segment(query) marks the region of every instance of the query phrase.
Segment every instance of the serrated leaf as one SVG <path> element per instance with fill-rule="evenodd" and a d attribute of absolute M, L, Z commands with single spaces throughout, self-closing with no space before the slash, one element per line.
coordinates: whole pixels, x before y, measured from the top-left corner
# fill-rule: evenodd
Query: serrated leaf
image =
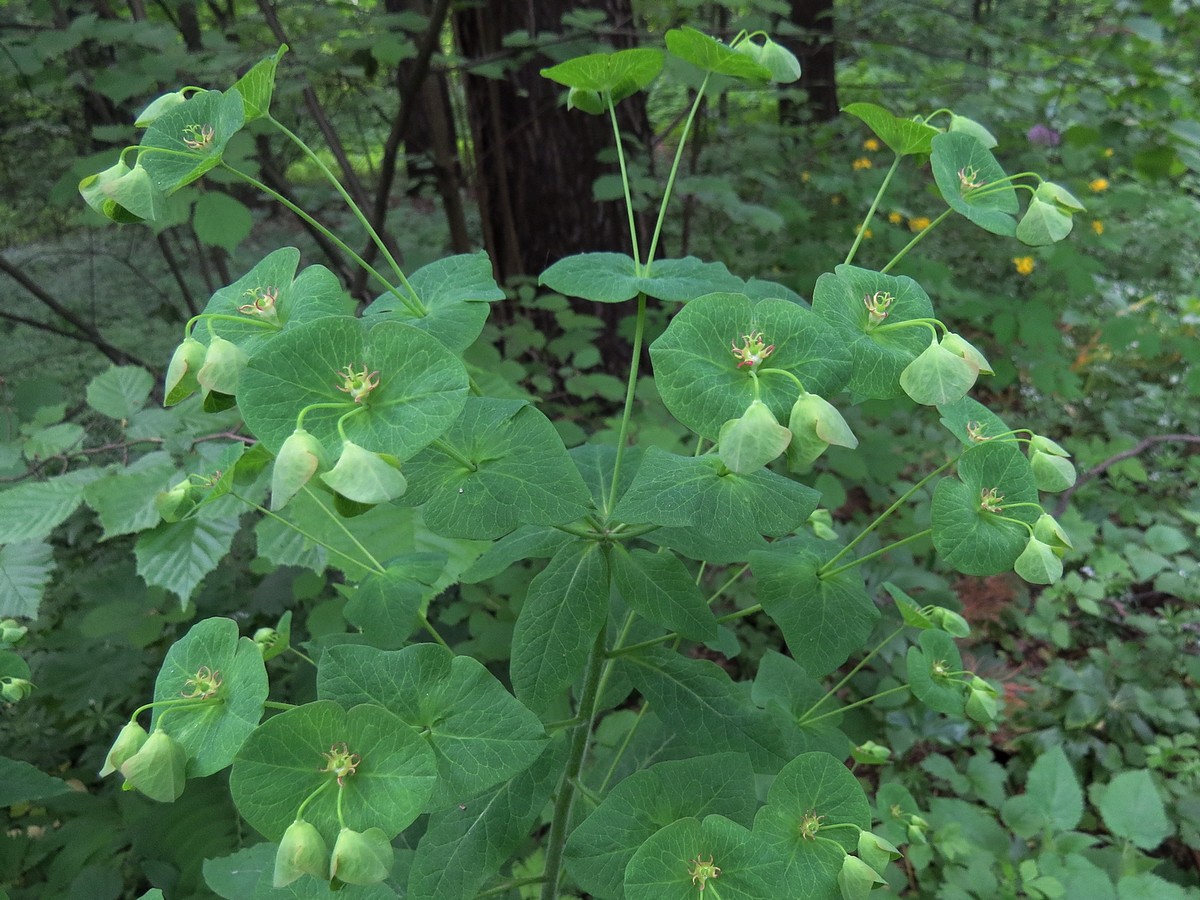
<path fill-rule="evenodd" d="M 112 366 L 90 381 L 86 391 L 88 406 L 113 420 L 127 420 L 144 406 L 154 386 L 154 378 L 147 370 L 135 366 Z"/>
<path fill-rule="evenodd" d="M 780 369 L 799 379 L 807 391 L 831 397 L 851 377 L 851 360 L 833 328 L 806 308 L 785 300 L 771 299 L 754 302 L 740 293 L 713 293 L 690 302 L 675 315 L 666 331 L 650 347 L 657 388 L 668 409 L 682 424 L 714 441 L 727 421 L 740 417 L 756 398 L 766 404 L 779 422 L 787 419 L 798 390 L 790 377 L 769 372 L 758 374 L 753 369 Z M 775 348 L 758 366 L 741 368 L 730 346 L 741 346 L 747 335 L 760 335 L 762 343 Z"/>
<path fill-rule="evenodd" d="M 931 153 L 931 140 L 941 132 L 936 128 L 916 120 L 898 117 L 876 104 L 860 102 L 847 105 L 842 111 L 861 119 L 893 152 L 901 156 Z"/>
<path fill-rule="evenodd" d="M 515 699 L 480 663 L 469 657 L 457 656 L 434 644 L 417 644 L 393 653 L 366 646 L 334 646 L 323 654 L 318 672 L 318 696 L 347 706 L 373 702 L 422 734 L 436 758 L 438 781 L 430 800 L 430 809 L 444 808 L 476 794 L 528 767 L 541 754 L 547 738 L 538 719 Z"/>
<path fill-rule="evenodd" d="M 681 818 L 720 814 L 746 827 L 752 822 L 755 808 L 754 772 L 745 753 L 715 753 L 684 760 L 657 763 L 620 781 L 595 810 L 571 832 L 563 855 L 578 886 L 596 898 L 623 898 L 623 874 L 638 848 L 659 830 Z"/>
<path fill-rule="evenodd" d="M 433 752 L 418 733 L 378 706 L 365 704 L 346 711 L 331 701 L 315 701 L 273 716 L 257 728 L 243 746 L 234 763 L 229 789 L 241 815 L 266 838 L 277 841 L 294 819 L 301 803 L 323 785 L 329 785 L 305 808 L 305 819 L 313 824 L 331 847 L 340 829 L 337 809 L 339 793 L 346 826 L 358 830 L 376 827 L 393 837 L 420 815 L 437 779 Z M 343 776 L 344 787 L 339 791 L 335 771 L 326 771 L 330 748 L 342 746 L 360 759 L 356 772 Z"/>
<path fill-rule="evenodd" d="M 204 700 L 199 708 L 177 709 L 167 713 L 164 707 L 155 708 L 153 723 L 169 733 L 187 752 L 187 777 L 194 778 L 210 775 L 228 766 L 244 742 L 261 720 L 268 691 L 268 682 L 262 654 L 252 640 L 239 637 L 238 623 L 226 618 L 210 618 L 197 623 L 168 652 L 156 679 L 154 697 L 155 701 L 176 700 L 196 691 L 190 680 L 205 668 L 221 679 L 215 695 Z"/>
<path fill-rule="evenodd" d="M 646 270 L 642 270 L 632 258 L 624 254 L 604 252 L 579 254 L 565 258 L 553 264 L 540 275 L 539 283 L 567 296 L 578 297 L 596 302 L 617 303 L 634 298 L 641 292 L 662 300 L 684 302 L 715 291 L 739 291 L 744 283 L 719 263 L 706 263 L 694 257 L 654 261 Z"/>
<path fill-rule="evenodd" d="M 424 506 L 425 523 L 438 534 L 475 539 L 493 539 L 512 531 L 519 524 L 544 525 L 564 524 L 579 518 L 588 511 L 589 493 L 554 427 L 544 415 L 522 401 L 470 397 L 457 421 L 444 435 L 441 443 L 418 454 L 406 466 L 411 488 L 402 502 Z M 475 467 L 471 470 L 462 463 L 465 458 Z"/>
<path fill-rule="evenodd" d="M 996 185 L 1008 176 L 989 150 L 972 135 L 962 132 L 951 132 L 938 135 L 932 139 L 931 167 L 939 190 L 950 207 L 987 231 L 1004 236 L 1014 236 L 1016 229 L 1015 213 L 1020 209 L 1012 184 Z"/>
<path fill-rule="evenodd" d="M 488 876 L 496 871 L 527 837 L 531 828 L 535 825 L 561 774 L 567 751 L 566 741 L 560 739 L 550 744 L 532 765 L 508 779 L 497 788 L 455 804 L 448 809 L 432 815 L 418 845 L 407 884 L 409 896 L 438 900 L 461 900 L 474 897 Z"/>
<path fill-rule="evenodd" d="M 73 513 L 82 501 L 84 486 L 106 474 L 102 468 L 78 470 L 39 482 L 27 482 L 0 492 L 0 544 L 6 544 L 42 540 Z"/>
<path fill-rule="evenodd" d="M 182 604 L 186 603 L 205 576 L 214 570 L 229 552 L 240 525 L 237 514 L 194 517 L 178 523 L 163 523 L 153 529 L 140 534 L 134 548 L 138 573 L 149 585 L 162 587 L 178 596 Z"/>
<path fill-rule="evenodd" d="M 558 551 L 543 571 L 532 580 L 517 620 L 512 640 L 511 679 L 518 698 L 537 713 L 543 714 L 581 672 L 607 614 L 609 597 L 609 573 L 604 551 L 596 543 L 576 541 Z"/>
<path fill-rule="evenodd" d="M 364 310 L 364 317 L 382 316 L 409 324 L 436 337 L 449 349 L 456 352 L 464 350 L 474 342 L 481 332 L 488 315 L 490 302 L 504 299 L 505 295 L 495 282 L 491 261 L 485 251 L 450 256 L 428 264 L 409 275 L 409 283 L 425 311 L 425 315 L 416 315 L 390 291 L 382 294 Z"/>
<path fill-rule="evenodd" d="M 1057 831 L 1067 831 L 1078 825 L 1083 813 L 1083 794 L 1076 774 L 1061 747 L 1057 746 L 1042 754 L 1029 770 L 1024 794 L 1011 797 L 1002 806 L 1003 819 L 1020 834 L 1027 837 L 1046 829 Z"/>
<path fill-rule="evenodd" d="M 38 541 L 9 543 L 0 548 L 0 617 L 36 618 L 44 590 L 55 568 L 52 548 L 48 544 Z"/>
<path fill-rule="evenodd" d="M 1152 851 L 1175 831 L 1167 816 L 1160 794 L 1149 772 L 1145 769 L 1120 773 L 1105 788 L 1097 806 L 1108 830 L 1115 836 L 1127 839 L 1142 850 Z"/>
<path fill-rule="evenodd" d="M 161 521 L 154 504 L 156 495 L 167 488 L 178 471 L 170 455 L 164 452 L 147 454 L 126 469 L 91 482 L 84 489 L 84 499 L 97 514 L 103 529 L 102 539 L 106 540 L 119 535 L 136 533 L 155 526 Z"/>
<path fill-rule="evenodd" d="M 860 573 L 851 570 L 833 575 L 820 576 L 818 571 L 840 549 L 836 545 L 796 539 L 773 543 L 769 549 L 750 554 L 749 561 L 759 585 L 759 598 L 764 610 L 781 629 L 794 658 L 804 661 L 805 670 L 815 678 L 833 671 L 865 642 L 880 614 L 864 587 Z"/>
<path fill-rule="evenodd" d="M 677 557 L 670 553 L 654 553 L 640 549 L 629 551 L 619 544 L 614 547 L 611 560 L 613 580 L 627 605 L 645 618 L 690 640 L 701 641 L 714 640 L 717 635 L 716 619 L 692 577 Z"/>

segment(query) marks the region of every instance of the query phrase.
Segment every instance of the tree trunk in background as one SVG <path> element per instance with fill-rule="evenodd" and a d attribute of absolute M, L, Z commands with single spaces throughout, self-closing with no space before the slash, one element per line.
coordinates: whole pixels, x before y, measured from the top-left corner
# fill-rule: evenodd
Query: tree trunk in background
<path fill-rule="evenodd" d="M 837 96 L 836 69 L 836 45 L 834 39 L 834 0 L 790 0 L 790 22 L 804 32 L 804 37 L 781 41 L 801 60 L 802 72 L 798 86 L 806 92 L 807 98 L 804 108 L 808 116 L 802 116 L 794 103 L 781 103 L 780 113 L 783 123 L 795 124 L 806 118 L 820 122 L 832 120 L 838 116 L 840 108 Z"/>
<path fill-rule="evenodd" d="M 538 70 L 555 62 L 540 54 L 507 73 L 504 81 L 471 74 L 465 78 L 468 112 L 473 137 L 475 189 L 482 217 L 485 242 L 501 281 L 515 275 L 536 275 L 559 258 L 580 252 L 603 250 L 630 251 L 627 220 L 620 203 L 596 203 L 592 197 L 592 184 L 598 176 L 612 172 L 614 166 L 597 162 L 597 154 L 613 145 L 608 118 L 567 110 L 561 102 L 563 88 L 541 77 Z M 459 47 L 468 60 L 505 58 L 513 52 L 502 46 L 504 35 L 522 29 L 535 38 L 546 31 L 560 31 L 562 13 L 581 8 L 601 9 L 608 14 L 608 25 L 632 34 L 632 8 L 627 0 L 487 0 L 455 13 L 454 26 Z M 648 131 L 643 94 L 623 101 L 618 113 L 625 131 L 644 137 Z"/>

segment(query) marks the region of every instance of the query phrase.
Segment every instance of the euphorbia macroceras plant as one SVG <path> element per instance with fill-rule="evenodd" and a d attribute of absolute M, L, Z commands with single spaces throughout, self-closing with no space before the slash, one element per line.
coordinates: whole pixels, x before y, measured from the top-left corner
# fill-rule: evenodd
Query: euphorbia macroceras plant
<path fill-rule="evenodd" d="M 541 275 L 545 288 L 599 303 L 633 303 L 633 348 L 618 441 L 566 448 L 551 422 L 529 401 L 488 396 L 462 354 L 481 334 L 491 302 L 503 299 L 485 254 L 454 255 L 406 275 L 319 157 L 269 112 L 279 51 L 224 92 L 187 88 L 154 101 L 137 121 L 147 132 L 114 166 L 80 184 L 88 203 L 114 220 L 155 219 L 170 194 L 216 168 L 272 195 L 366 267 L 381 293 L 359 316 L 335 276 L 286 247 L 270 254 L 189 320 L 167 376 L 166 402 L 239 410 L 251 440 L 229 443 L 216 470 L 194 473 L 158 498 L 164 520 L 193 522 L 232 497 L 296 533 L 341 572 L 351 634 L 307 643 L 318 699 L 298 706 L 268 700 L 268 663 L 291 648 L 290 618 L 245 639 L 232 619 L 201 620 L 167 655 L 151 702 L 135 711 L 104 766 L 154 800 L 175 800 L 188 780 L 225 769 L 238 811 L 268 841 L 209 864 L 213 873 L 260 872 L 256 897 L 310 878 L 424 898 L 507 896 L 520 885 L 538 885 L 544 899 L 568 893 L 635 900 L 866 896 L 901 852 L 875 833 L 864 788 L 843 762 L 882 763 L 889 751 L 872 741 L 854 749 L 840 729 L 839 668 L 863 650 L 868 658 L 899 632 L 866 646 L 882 615 L 858 568 L 904 543 L 930 542 L 943 564 L 973 576 L 1013 571 L 1036 583 L 1057 578 L 1068 537 L 1039 504 L 1039 490 L 1064 490 L 1075 477 L 1065 451 L 1050 439 L 1009 425 L 966 394 L 992 368 L 979 350 L 937 317 L 930 298 L 913 279 L 888 272 L 936 226 L 956 213 L 995 234 L 1041 244 L 1064 237 L 1079 206 L 1065 190 L 1034 175 L 1006 176 L 983 126 L 946 110 L 907 119 L 866 103 L 849 107 L 896 156 L 858 232 L 864 234 L 898 166 L 928 159 L 947 208 L 879 271 L 853 265 L 859 243 L 816 286 L 811 305 L 780 284 L 737 277 L 718 262 L 657 258 L 662 229 L 685 142 L 705 95 L 796 78 L 796 59 L 763 34 L 740 35 L 728 45 L 689 28 L 667 32 L 666 46 L 696 85 L 648 248 L 639 245 L 615 105 L 658 78 L 665 53 L 652 47 L 583 56 L 545 70 L 575 109 L 610 119 L 630 220 L 631 253 L 588 253 L 559 260 Z M 935 409 L 948 433 L 943 462 L 915 479 L 883 514 L 852 537 L 834 532 L 805 473 L 829 446 L 859 443 L 838 407 L 905 397 Z M 253 119 L 280 130 L 325 174 L 381 249 L 385 271 L 373 269 L 316 219 L 223 158 L 229 139 Z M 988 721 L 997 713 L 996 688 L 964 668 L 952 638 L 968 632 L 963 618 L 887 587 L 906 628 L 919 636 L 907 654 L 908 682 L 892 687 L 947 715 Z M 451 645 L 427 615 L 448 586 L 486 581 L 524 559 L 547 560 L 528 584 L 514 624 L 507 681 Z M 696 441 L 691 455 L 628 442 L 650 301 L 674 307 L 669 326 L 648 346 L 658 395 Z M 687 650 L 737 641 L 725 625 L 759 612 L 777 624 L 790 654 L 768 652 L 751 684 Z M 930 528 L 858 554 L 890 516 L 926 487 L 933 489 Z M 626 770 L 625 755 L 643 729 L 661 735 L 668 760 Z M 722 616 L 714 612 L 726 589 L 748 575 L 758 602 Z M 907 839 L 925 841 L 924 819 L 907 817 Z M 1020 220 L 1019 190 L 1031 195 Z"/>

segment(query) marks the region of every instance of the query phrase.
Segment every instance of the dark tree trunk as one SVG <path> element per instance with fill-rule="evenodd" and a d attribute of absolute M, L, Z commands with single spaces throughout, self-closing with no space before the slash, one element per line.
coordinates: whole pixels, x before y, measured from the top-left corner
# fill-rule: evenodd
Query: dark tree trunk
<path fill-rule="evenodd" d="M 834 40 L 834 0 L 791 0 L 790 21 L 803 32 L 803 36 L 783 41 L 801 61 L 802 73 L 798 86 L 806 92 L 806 101 L 802 109 L 790 102 L 781 103 L 781 120 L 788 124 L 797 124 L 805 118 L 821 122 L 838 117 L 840 108 L 837 96 L 836 67 L 836 44 Z"/>
<path fill-rule="evenodd" d="M 540 53 L 517 66 L 502 80 L 472 74 L 466 77 L 467 106 L 473 135 L 475 189 L 482 217 L 485 242 L 501 280 L 517 275 L 536 275 L 559 258 L 580 252 L 602 250 L 630 251 L 627 220 L 620 203 L 596 203 L 592 196 L 593 181 L 613 168 L 597 161 L 597 154 L 612 145 L 612 133 L 607 118 L 567 110 L 561 102 L 563 88 L 541 77 L 538 70 L 555 62 Z M 534 38 L 545 31 L 560 31 L 563 12 L 584 7 L 605 10 L 611 26 L 624 34 L 632 34 L 630 0 L 487 0 L 455 13 L 454 25 L 459 47 L 469 60 L 504 58 L 512 53 L 501 44 L 505 35 L 522 29 Z M 624 130 L 644 138 L 647 129 L 643 94 L 625 100 L 619 109 Z"/>

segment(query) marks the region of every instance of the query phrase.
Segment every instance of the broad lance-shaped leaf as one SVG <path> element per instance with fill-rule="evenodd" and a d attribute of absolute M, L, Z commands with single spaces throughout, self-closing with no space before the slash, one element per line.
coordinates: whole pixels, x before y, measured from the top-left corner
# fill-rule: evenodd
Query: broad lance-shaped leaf
<path fill-rule="evenodd" d="M 710 661 L 686 658 L 674 651 L 655 648 L 620 656 L 620 667 L 652 706 L 656 714 L 680 739 L 700 752 L 728 751 L 746 753 L 750 758 L 757 773 L 775 773 L 791 757 L 791 749 L 776 715 L 756 707 L 750 700 L 748 683 L 734 683 L 725 671 Z"/>
<path fill-rule="evenodd" d="M 566 544 L 574 540 L 573 536 L 556 528 L 543 526 L 521 526 L 495 543 L 482 554 L 462 576 L 463 583 L 474 584 L 500 574 L 516 562 L 527 559 L 551 557 Z"/>
<path fill-rule="evenodd" d="M 880 614 L 863 585 L 861 574 L 853 569 L 834 575 L 819 575 L 820 568 L 840 550 L 837 545 L 812 539 L 794 538 L 773 543 L 770 548 L 751 554 L 749 561 L 759 585 L 759 598 L 765 611 L 780 628 L 794 658 L 802 660 L 809 675 L 822 676 L 840 666 L 867 638 Z"/>
<path fill-rule="evenodd" d="M 715 291 L 736 291 L 742 289 L 743 281 L 731 274 L 722 263 L 706 263 L 694 257 L 654 261 L 647 269 L 641 268 L 629 255 L 608 252 L 579 254 L 565 258 L 553 264 L 540 275 L 539 283 L 567 296 L 578 297 L 596 302 L 617 303 L 632 299 L 640 293 L 663 300 L 685 302 Z"/>
<path fill-rule="evenodd" d="M 918 120 L 906 119 L 896 116 L 878 105 L 859 101 L 843 107 L 842 111 L 860 119 L 894 152 L 900 156 L 926 154 L 931 152 L 931 141 L 939 133 L 938 129 Z"/>
<path fill-rule="evenodd" d="M 623 875 L 636 850 L 661 829 L 681 818 L 720 814 L 745 827 L 752 823 L 755 807 L 754 772 L 745 753 L 715 753 L 684 760 L 661 762 L 633 774 L 618 783 L 595 810 L 572 831 L 563 853 L 575 881 L 586 893 L 603 900 L 623 897 Z"/>
<path fill-rule="evenodd" d="M 987 575 L 1008 571 L 1027 544 L 1030 532 L 1021 522 L 1033 525 L 1040 516 L 1040 510 L 1032 506 L 1005 506 L 1016 503 L 1037 503 L 1037 488 L 1029 462 L 1013 442 L 1003 441 L 975 445 L 964 452 L 957 466 L 958 479 L 943 478 L 935 489 L 931 510 L 932 537 L 936 550 L 946 563 L 964 574 Z"/>
<path fill-rule="evenodd" d="M 691 27 L 685 26 L 679 29 L 671 29 L 666 33 L 665 40 L 669 53 L 708 73 L 723 75 L 752 82 L 762 83 L 771 80 L 772 71 L 745 54 L 740 53 L 717 40 Z"/>
<path fill-rule="evenodd" d="M 303 426 L 323 443 L 329 459 L 338 457 L 343 442 L 336 423 L 349 412 L 361 410 L 344 422 L 345 437 L 366 449 L 406 459 L 451 427 L 466 401 L 468 377 L 461 361 L 436 339 L 408 325 L 388 320 L 371 324 L 351 317 L 329 316 L 284 330 L 253 356 L 243 376 L 238 400 L 249 429 L 275 453 L 294 429 L 299 411 L 313 404 L 338 404 L 331 408 L 314 409 L 306 415 Z M 362 382 L 359 403 L 351 398 L 352 381 Z"/>
<path fill-rule="evenodd" d="M 268 682 L 261 652 L 250 638 L 239 637 L 238 623 L 226 618 L 210 618 L 197 623 L 168 652 L 155 683 L 154 701 L 175 700 L 200 693 L 202 700 L 198 707 L 168 711 L 169 707 L 155 708 L 153 723 L 168 732 L 187 751 L 187 777 L 203 777 L 225 768 L 260 721 L 268 691 Z M 210 686 L 214 694 L 204 698 Z"/>
<path fill-rule="evenodd" d="M 931 165 L 936 183 L 944 199 L 950 207 L 989 232 L 1012 237 L 1016 231 L 1015 215 L 1020 207 L 1011 183 L 998 184 L 1008 178 L 992 153 L 975 137 L 962 131 L 936 135 L 932 140 Z"/>
<path fill-rule="evenodd" d="M 654 553 L 640 549 L 629 551 L 622 545 L 614 545 L 611 561 L 613 580 L 626 604 L 640 615 L 691 640 L 704 641 L 715 639 L 717 635 L 716 619 L 691 575 L 676 556 L 670 552 Z"/>
<path fill-rule="evenodd" d="M 349 599 L 342 612 L 347 621 L 359 628 L 371 646 L 389 650 L 402 648 L 418 625 L 418 617 L 427 603 L 438 591 L 416 577 L 413 565 L 402 557 L 391 562 L 384 573 L 372 573 L 354 586 L 339 586 L 339 591 Z M 434 582 L 444 567 L 445 559 L 444 555 L 426 554 L 437 560 L 435 573 L 420 576 Z"/>
<path fill-rule="evenodd" d="M 470 346 L 481 333 L 489 311 L 488 303 L 504 299 L 505 294 L 495 282 L 491 260 L 485 251 L 455 255 L 431 262 L 409 275 L 408 281 L 424 314 L 418 315 L 390 291 L 382 294 L 364 310 L 364 317 L 384 317 L 403 322 L 433 335 L 452 351 L 459 352 Z M 408 293 L 402 286 L 400 292 Z"/>
<path fill-rule="evenodd" d="M 651 345 L 650 354 L 654 364 L 656 385 L 667 409 L 683 424 L 714 441 L 725 423 L 742 415 L 755 399 L 761 400 L 780 421 L 786 419 L 797 394 L 796 377 L 806 390 L 826 396 L 834 395 L 851 377 L 851 359 L 836 331 L 811 311 L 786 300 L 770 299 L 754 302 L 740 293 L 714 293 L 689 302 L 676 315 L 665 332 Z M 748 363 L 734 351 L 744 346 L 761 346 L 760 361 Z M 763 370 L 782 369 L 788 376 Z"/>
<path fill-rule="evenodd" d="M 341 829 L 337 810 L 339 794 L 346 826 L 359 830 L 376 827 L 392 838 L 423 812 L 438 774 L 433 751 L 419 733 L 379 706 L 365 704 L 346 710 L 334 702 L 321 700 L 272 716 L 256 729 L 238 754 L 230 778 L 230 791 L 241 815 L 267 839 L 277 841 L 295 819 L 300 803 L 324 785 L 329 785 L 305 808 L 305 815 L 331 847 Z M 337 790 L 338 767 L 344 786 Z"/>
<path fill-rule="evenodd" d="M 514 630 L 510 670 L 514 691 L 520 700 L 540 715 L 544 715 L 582 671 L 607 615 L 609 599 L 609 569 L 603 550 L 596 543 L 576 541 L 559 550 L 541 573 L 531 581 Z"/>
<path fill-rule="evenodd" d="M 898 323 L 934 317 L 934 310 L 928 296 L 916 282 L 905 276 L 896 277 L 846 265 L 839 265 L 834 272 L 820 275 L 814 290 L 812 311 L 834 329 L 836 340 L 845 347 L 851 361 L 848 387 L 852 394 L 873 399 L 889 399 L 902 395 L 899 379 L 904 369 L 928 345 L 928 329 L 919 326 L 895 327 Z M 833 394 L 805 383 L 806 390 L 829 398 Z M 879 311 L 872 316 L 869 305 Z"/>
<path fill-rule="evenodd" d="M 845 853 L 853 851 L 857 844 L 859 829 L 868 829 L 871 823 L 870 806 L 857 780 L 841 761 L 825 753 L 816 752 L 799 755 L 780 771 L 769 791 L 766 805 L 757 812 L 753 829 L 755 839 L 765 844 L 784 860 L 783 889 L 771 896 L 833 900 L 839 896 L 837 880 Z M 828 828 L 835 825 L 853 825 L 857 828 Z"/>
<path fill-rule="evenodd" d="M 803 752 L 823 751 L 844 760 L 850 753 L 850 741 L 837 727 L 841 717 L 831 715 L 808 723 L 804 718 L 818 703 L 822 703 L 819 714 L 835 713 L 841 704 L 835 699 L 825 700 L 826 686 L 792 658 L 773 651 L 767 651 L 762 658 L 752 686 L 751 698 L 755 705 L 765 709 L 777 709 L 783 713 L 788 721 L 795 724 L 795 729 L 784 728 L 784 733 L 794 748 L 793 755 Z"/>
<path fill-rule="evenodd" d="M 408 877 L 408 896 L 434 900 L 456 900 L 475 897 L 489 875 L 494 874 L 528 836 L 558 783 L 567 754 L 567 742 L 561 737 L 549 744 L 532 765 L 508 779 L 497 788 L 453 804 L 448 809 L 432 814 L 418 845 Z"/>
<path fill-rule="evenodd" d="M 148 128 L 141 141 L 138 162 L 146 168 L 155 187 L 169 194 L 198 179 L 219 164 L 228 141 L 244 126 L 245 108 L 242 93 L 232 90 L 227 92 L 206 91 L 191 95 L 184 103 L 165 112 Z M 169 152 L 155 152 L 158 148 Z"/>
<path fill-rule="evenodd" d="M 384 651 L 364 646 L 334 646 L 324 653 L 318 673 L 318 696 L 349 706 L 367 702 L 382 706 L 404 723 L 421 732 L 436 758 L 438 781 L 430 801 L 431 808 L 445 808 L 490 787 L 526 768 L 541 752 L 547 740 L 539 719 L 508 693 L 495 677 L 471 657 L 457 656 L 434 644 L 417 644 L 399 651 Z"/>
<path fill-rule="evenodd" d="M 795 895 L 787 890 L 783 857 L 741 825 L 719 815 L 709 815 L 702 821 L 696 818 L 681 819 L 660 830 L 640 847 L 626 867 L 624 879 L 624 895 L 627 900 L 695 900 L 696 896 L 715 895 L 724 900 L 758 900 Z M 697 894 L 700 884 L 708 889 L 702 894 Z"/>
<path fill-rule="evenodd" d="M 409 461 L 406 467 L 411 486 L 404 503 L 424 506 L 425 523 L 438 534 L 476 539 L 495 539 L 513 530 L 519 524 L 559 525 L 579 518 L 588 512 L 589 493 L 554 427 L 544 415 L 522 401 L 472 397 L 467 402 L 459 419 L 443 437 L 443 444 L 432 446 Z"/>

